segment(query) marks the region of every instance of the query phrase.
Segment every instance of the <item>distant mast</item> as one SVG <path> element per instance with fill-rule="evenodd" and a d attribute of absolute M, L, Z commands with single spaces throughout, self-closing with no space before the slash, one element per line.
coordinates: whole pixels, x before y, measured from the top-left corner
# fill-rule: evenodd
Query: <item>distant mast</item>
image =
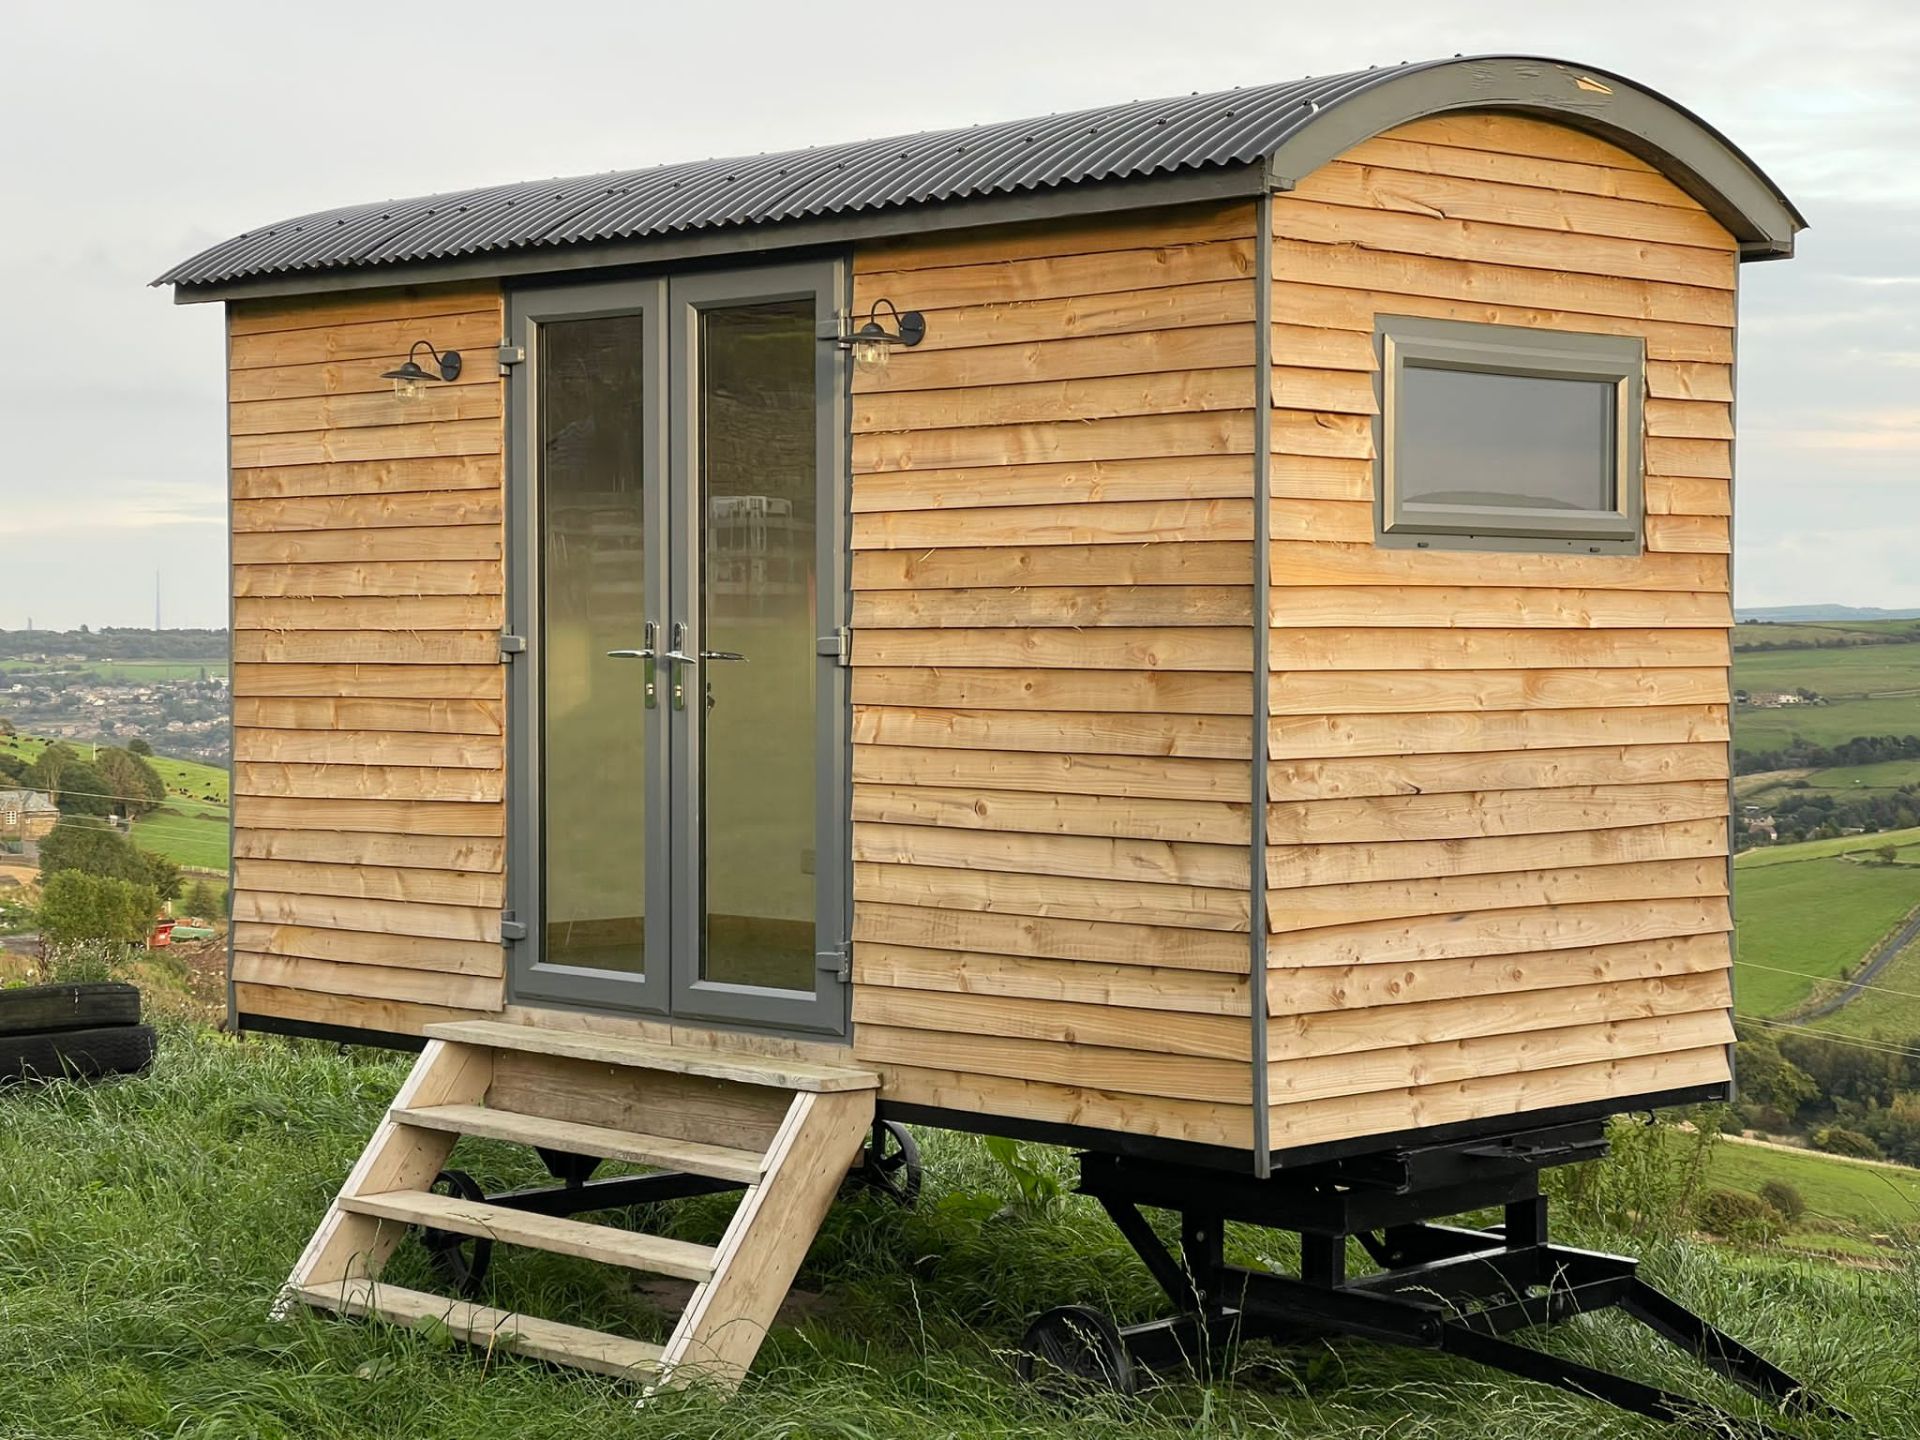
<path fill-rule="evenodd" d="M 162 629 L 161 586 L 161 572 L 156 568 L 155 580 L 154 605 L 154 628 L 156 632 Z"/>

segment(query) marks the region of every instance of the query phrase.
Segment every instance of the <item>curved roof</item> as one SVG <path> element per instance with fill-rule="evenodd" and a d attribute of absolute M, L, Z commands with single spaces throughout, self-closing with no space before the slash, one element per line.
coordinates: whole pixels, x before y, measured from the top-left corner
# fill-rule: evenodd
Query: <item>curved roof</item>
<path fill-rule="evenodd" d="M 364 285 L 367 270 L 571 249 L 715 231 L 892 212 L 897 228 L 919 228 L 931 207 L 967 206 L 967 224 L 992 221 L 977 203 L 1207 172 L 1246 180 L 1242 193 L 1295 178 L 1368 136 L 1418 116 L 1462 109 L 1500 109 L 1545 115 L 1603 136 L 1648 160 L 1700 200 L 1754 255 L 1790 253 L 1793 233 L 1805 224 L 1786 197 L 1730 142 L 1689 112 L 1619 76 L 1559 61 L 1518 57 L 1484 57 L 1427 62 L 907 136 L 565 179 L 523 182 L 317 212 L 245 232 L 170 269 L 153 283 L 191 289 L 331 274 Z"/>

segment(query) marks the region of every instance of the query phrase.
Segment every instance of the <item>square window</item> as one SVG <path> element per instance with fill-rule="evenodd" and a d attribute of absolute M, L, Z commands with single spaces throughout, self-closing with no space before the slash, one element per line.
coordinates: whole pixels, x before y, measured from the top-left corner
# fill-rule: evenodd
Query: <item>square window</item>
<path fill-rule="evenodd" d="M 1635 338 L 1399 317 L 1380 317 L 1375 331 L 1380 364 L 1380 415 L 1376 427 L 1380 538 L 1385 545 L 1633 553 L 1639 546 L 1642 514 L 1641 443 L 1645 362 L 1643 342 Z"/>

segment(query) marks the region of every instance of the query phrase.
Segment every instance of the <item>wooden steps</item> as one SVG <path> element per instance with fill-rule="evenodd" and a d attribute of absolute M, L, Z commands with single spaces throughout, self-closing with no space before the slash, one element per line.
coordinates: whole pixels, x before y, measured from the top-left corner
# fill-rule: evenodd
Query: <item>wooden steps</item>
<path fill-rule="evenodd" d="M 338 1203 L 350 1213 L 366 1215 L 574 1256 L 667 1276 L 704 1282 L 713 1275 L 716 1252 L 710 1247 L 422 1191 L 394 1191 L 376 1195 L 344 1197 Z"/>
<path fill-rule="evenodd" d="M 873 1120 L 877 1077 L 860 1069 L 493 1022 L 461 1022 L 430 1027 L 428 1044 L 291 1274 L 276 1313 L 295 1303 L 409 1325 L 440 1321 L 473 1344 L 504 1347 L 544 1360 L 663 1385 L 697 1378 L 728 1388 L 743 1378 Z M 692 1296 L 664 1346 L 379 1283 L 385 1262 L 410 1228 L 452 1232 L 695 1282 Z M 717 1247 L 504 1205 L 437 1194 L 431 1188 L 461 1134 L 722 1180 L 742 1187 L 740 1203 Z"/>
<path fill-rule="evenodd" d="M 878 1088 L 879 1075 L 868 1070 L 693 1046 L 676 1046 L 641 1040 L 490 1021 L 458 1021 L 425 1026 L 427 1036 L 455 1042 L 573 1058 L 803 1092 L 830 1093 Z"/>
<path fill-rule="evenodd" d="M 679 1170 L 714 1178 L 754 1183 L 764 1172 L 765 1156 L 757 1151 L 625 1131 L 605 1126 L 527 1116 L 477 1105 L 446 1105 L 395 1111 L 395 1119 L 407 1125 L 546 1148 L 569 1153 Z"/>
<path fill-rule="evenodd" d="M 665 1350 L 661 1346 L 485 1306 L 364 1279 L 347 1279 L 330 1286 L 306 1286 L 293 1292 L 307 1306 L 359 1317 L 374 1317 L 411 1327 L 439 1321 L 468 1343 L 485 1348 L 505 1348 L 536 1358 L 622 1378 L 653 1379 Z"/>

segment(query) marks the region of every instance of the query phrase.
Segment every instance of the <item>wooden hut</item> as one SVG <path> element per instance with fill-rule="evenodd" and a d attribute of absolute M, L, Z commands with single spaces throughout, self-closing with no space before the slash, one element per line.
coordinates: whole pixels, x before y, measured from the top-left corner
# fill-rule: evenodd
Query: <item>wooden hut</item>
<path fill-rule="evenodd" d="M 444 1304 L 370 1289 L 398 1221 L 501 1235 L 427 1186 L 459 1132 L 739 1178 L 750 1196 L 717 1256 L 567 1219 L 505 1233 L 701 1282 L 663 1363 L 739 1374 L 780 1294 L 875 1114 L 1260 1178 L 1729 1093 L 1729 641 L 1736 274 L 1741 261 L 1790 255 L 1799 215 L 1739 150 L 1692 114 L 1620 76 L 1544 59 L 1486 58 L 1413 65 L 948 132 L 351 207 L 247 232 L 163 275 L 181 301 L 226 304 L 232 465 L 235 793 L 232 1011 L 243 1028 L 428 1048 L 294 1278 L 300 1297 L 339 1309 L 445 1314 Z M 508 1316 L 523 1347 L 621 1371 L 662 1352 Z"/>

